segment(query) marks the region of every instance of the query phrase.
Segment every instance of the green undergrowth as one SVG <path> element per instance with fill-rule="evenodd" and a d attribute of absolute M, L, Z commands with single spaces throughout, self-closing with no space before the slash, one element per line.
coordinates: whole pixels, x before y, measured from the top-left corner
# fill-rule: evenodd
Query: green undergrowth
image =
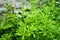
<path fill-rule="evenodd" d="M 41 7 L 39 5 L 38 7 L 38 2 L 40 1 L 35 0 L 37 1 L 32 0 L 30 1 L 31 5 L 30 9 L 26 9 L 22 8 L 23 9 L 19 10 L 20 12 L 21 13 L 17 14 L 13 12 L 11 12 L 12 8 L 11 6 L 7 6 L 7 9 L 10 10 L 8 13 L 8 11 L 4 13 L 5 14 L 1 17 L 3 18 L 0 18 L 0 40 L 60 40 L 60 3 L 56 4 L 58 3 L 54 3 L 57 1 L 53 0 L 49 1 L 51 2 L 43 3 Z M 8 8 L 9 8 L 10 9 L 8 9 Z"/>

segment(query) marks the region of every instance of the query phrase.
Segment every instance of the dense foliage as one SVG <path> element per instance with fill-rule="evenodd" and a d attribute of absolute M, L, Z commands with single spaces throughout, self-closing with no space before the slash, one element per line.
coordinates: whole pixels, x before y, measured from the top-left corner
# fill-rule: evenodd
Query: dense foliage
<path fill-rule="evenodd" d="M 43 1 L 45 2 L 41 1 L 42 3 L 43 4 L 39 4 L 40 1 L 38 0 L 29 0 L 31 1 L 27 0 L 29 1 L 31 5 L 30 9 L 24 9 L 26 8 L 19 9 L 20 13 L 18 14 L 17 14 L 13 12 L 12 13 L 13 9 L 11 5 L 7 5 L 6 9 L 7 7 L 7 12 L 2 13 L 4 14 L 0 19 L 0 40 L 60 40 L 60 13 L 59 15 L 60 11 L 60 3 L 58 2 L 57 4 L 55 0 L 47 1 Z"/>

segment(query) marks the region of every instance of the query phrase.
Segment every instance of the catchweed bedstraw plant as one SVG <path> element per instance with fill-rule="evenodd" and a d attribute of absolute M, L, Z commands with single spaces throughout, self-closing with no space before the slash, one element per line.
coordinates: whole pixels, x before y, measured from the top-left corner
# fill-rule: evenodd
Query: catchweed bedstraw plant
<path fill-rule="evenodd" d="M 38 4 L 34 4 L 34 7 L 31 3 L 31 6 L 29 10 L 31 11 L 25 11 L 27 10 L 23 8 L 22 10 L 21 8 L 21 14 L 16 14 L 12 12 L 11 14 L 7 14 L 10 12 L 6 12 L 6 14 L 2 17 L 5 19 L 0 19 L 0 40 L 14 40 L 12 39 L 17 40 L 60 40 L 60 25 L 59 27 L 60 23 L 60 19 L 59 15 L 60 17 L 59 11 L 59 7 L 55 6 L 55 5 L 54 1 L 56 0 L 54 0 L 48 3 L 50 5 L 45 4 L 44 3 L 40 9 L 38 6 Z M 32 1 L 31 0 L 31 2 L 32 2 Z M 34 2 L 35 2 L 35 1 L 34 0 Z M 51 3 L 52 2 L 54 3 Z M 51 6 L 51 4 L 52 4 L 52 5 Z M 52 7 L 53 7 L 53 8 L 52 9 Z"/>

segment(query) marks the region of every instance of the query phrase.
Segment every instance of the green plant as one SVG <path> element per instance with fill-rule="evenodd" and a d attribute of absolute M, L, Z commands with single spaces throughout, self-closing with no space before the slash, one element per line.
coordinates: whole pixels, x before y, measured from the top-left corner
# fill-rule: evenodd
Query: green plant
<path fill-rule="evenodd" d="M 59 8 L 60 5 L 58 7 L 56 5 L 58 5 L 58 4 L 55 4 L 55 0 L 52 0 L 48 3 L 48 5 L 47 4 L 42 4 L 41 8 L 39 8 L 37 3 L 39 2 L 37 0 L 35 1 L 35 0 L 32 1 L 32 0 L 30 0 L 31 6 L 30 9 L 29 9 L 30 11 L 26 11 L 26 9 L 23 8 L 21 9 L 21 14 L 16 14 L 14 12 L 11 12 L 11 10 L 10 10 L 10 13 L 8 11 L 4 14 L 3 18 L 0 19 L 0 40 L 13 40 L 14 39 L 14 40 L 60 40 L 60 26 L 59 25 L 60 25 L 60 14 L 59 14 L 60 11 L 59 10 L 60 10 Z M 12 9 L 12 8 L 10 8 L 10 6 L 7 6 L 7 8 Z M 33 3 L 34 3 L 34 6 L 33 6 Z M 53 4 L 51 5 L 51 4 Z M 36 2 L 37 2 L 37 3 Z"/>

